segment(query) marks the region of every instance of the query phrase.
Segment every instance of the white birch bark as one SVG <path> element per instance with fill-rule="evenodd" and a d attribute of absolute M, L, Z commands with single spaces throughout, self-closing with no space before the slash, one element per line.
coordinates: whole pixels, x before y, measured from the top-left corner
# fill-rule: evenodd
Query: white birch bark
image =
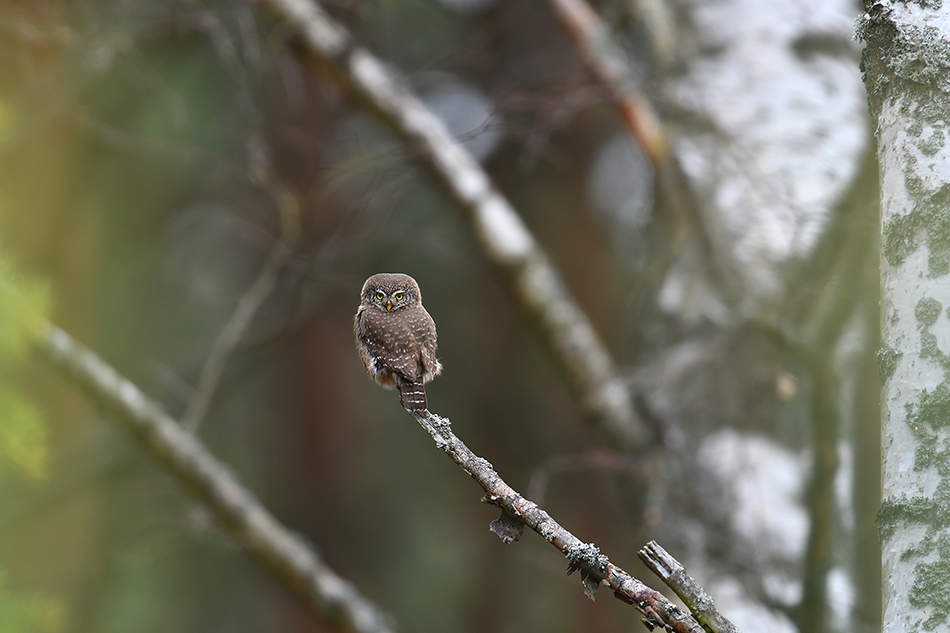
<path fill-rule="evenodd" d="M 858 22 L 858 35 L 868 44 L 862 61 L 872 114 L 878 137 L 882 203 L 881 212 L 882 346 L 878 356 L 883 381 L 882 404 L 882 507 L 878 519 L 883 551 L 884 632 L 950 631 L 950 472 L 950 289 L 950 155 L 946 123 L 950 118 L 950 5 L 936 0 L 903 3 L 892 0 L 867 1 L 865 14 Z"/>
<path fill-rule="evenodd" d="M 672 4 L 687 15 L 692 28 L 684 27 L 684 69 L 668 83 L 666 97 L 683 116 L 673 122 L 673 146 L 700 202 L 700 212 L 714 257 L 723 270 L 742 316 L 775 320 L 793 276 L 794 264 L 808 258 L 822 235 L 835 208 L 854 181 L 867 145 L 866 108 L 856 67 L 858 51 L 851 41 L 854 0 L 677 0 Z"/>

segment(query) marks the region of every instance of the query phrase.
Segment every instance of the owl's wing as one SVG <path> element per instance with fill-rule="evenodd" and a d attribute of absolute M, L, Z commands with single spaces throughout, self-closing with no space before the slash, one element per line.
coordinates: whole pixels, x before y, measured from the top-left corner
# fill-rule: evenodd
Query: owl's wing
<path fill-rule="evenodd" d="M 418 352 L 418 346 L 413 331 L 411 319 L 406 320 L 368 308 L 357 315 L 357 328 L 359 338 L 366 347 L 378 369 L 388 370 L 408 382 L 417 382 L 422 378 L 423 372 Z"/>
<path fill-rule="evenodd" d="M 410 321 L 412 333 L 419 346 L 419 353 L 422 366 L 422 379 L 426 383 L 441 372 L 442 367 L 436 356 L 437 340 L 437 333 L 434 321 L 425 308 L 420 305 Z"/>
<path fill-rule="evenodd" d="M 410 317 L 408 323 L 413 337 L 420 347 L 434 349 L 436 344 L 436 330 L 434 321 L 425 309 L 421 306 L 418 306 L 410 312 Z"/>

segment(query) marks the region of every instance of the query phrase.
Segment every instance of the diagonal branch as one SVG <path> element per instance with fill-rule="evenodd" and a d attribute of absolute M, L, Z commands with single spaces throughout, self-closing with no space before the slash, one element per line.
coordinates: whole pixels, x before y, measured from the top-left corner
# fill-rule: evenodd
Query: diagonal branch
<path fill-rule="evenodd" d="M 471 227 L 486 256 L 507 281 L 519 303 L 540 331 L 544 342 L 564 370 L 583 409 L 611 441 L 621 446 L 644 447 L 652 442 L 652 435 L 642 424 L 631 403 L 630 395 L 608 352 L 584 313 L 571 297 L 554 265 L 506 198 L 495 187 L 478 162 L 452 137 L 441 121 L 415 96 L 393 72 L 366 50 L 356 45 L 347 31 L 328 16 L 313 0 L 248 0 L 263 3 L 291 28 L 304 52 L 323 67 L 359 102 L 397 133 L 414 150 L 415 156 L 459 209 Z"/>
<path fill-rule="evenodd" d="M 683 244 L 691 236 L 698 240 L 704 252 L 713 256 L 711 273 L 724 291 L 734 294 L 734 288 L 705 232 L 701 215 L 689 193 L 689 185 L 675 156 L 671 149 L 669 135 L 654 107 L 638 86 L 633 69 L 624 50 L 615 40 L 606 24 L 585 0 L 548 0 L 551 10 L 571 37 L 589 71 L 601 85 L 618 111 L 623 123 L 653 166 L 656 191 L 674 221 L 671 237 L 674 246 L 661 261 L 656 274 L 664 273 Z"/>
<path fill-rule="evenodd" d="M 241 298 L 234 312 L 219 334 L 202 368 L 196 388 L 181 419 L 181 426 L 191 433 L 195 433 L 206 414 L 228 360 L 233 351 L 241 341 L 261 306 L 271 293 L 278 279 L 280 270 L 287 257 L 286 247 L 282 244 L 277 244 L 253 283 Z"/>
<path fill-rule="evenodd" d="M 656 169 L 660 169 L 669 159 L 669 145 L 661 123 L 650 102 L 638 89 L 633 80 L 633 74 L 624 52 L 613 40 L 608 28 L 589 5 L 583 0 L 548 0 L 552 10 L 568 32 L 580 51 L 587 67 L 608 93 L 621 114 L 623 121 Z"/>
<path fill-rule="evenodd" d="M 568 560 L 568 574 L 579 569 L 586 593 L 592 599 L 600 584 L 609 587 L 617 598 L 635 607 L 644 617 L 644 624 L 651 630 L 658 627 L 677 633 L 703 633 L 703 628 L 694 618 L 680 609 L 661 594 L 647 586 L 613 563 L 592 544 L 583 542 L 556 522 L 549 514 L 505 483 L 488 461 L 476 455 L 452 432 L 450 420 L 427 411 L 409 413 L 432 438 L 438 446 L 486 491 L 484 501 L 502 509 L 502 516 L 491 524 L 491 528 L 506 544 L 518 539 L 525 524 L 562 552 Z"/>
<path fill-rule="evenodd" d="M 208 410 L 227 362 L 236 347 L 240 344 L 259 309 L 272 292 L 279 279 L 279 273 L 291 254 L 290 249 L 299 235 L 299 204 L 296 198 L 277 183 L 265 165 L 258 167 L 257 179 L 274 198 L 280 211 L 281 225 L 281 235 L 255 280 L 241 298 L 234 312 L 219 334 L 202 368 L 196 389 L 189 402 L 181 419 L 181 426 L 191 433 L 195 433 Z"/>
<path fill-rule="evenodd" d="M 274 575 L 278 581 L 300 597 L 317 616 L 341 630 L 363 633 L 393 633 L 392 628 L 385 615 L 350 583 L 333 572 L 313 547 L 283 525 L 198 441 L 133 384 L 58 327 L 50 325 L 35 343 L 35 351 L 45 360 L 60 370 L 134 435 L 162 465 L 172 473 L 185 488 L 209 508 L 221 526 L 243 545 L 251 557 Z"/>
<path fill-rule="evenodd" d="M 801 356 L 809 366 L 813 385 L 811 420 L 813 452 L 810 488 L 807 497 L 810 522 L 803 563 L 802 596 L 797 607 L 796 618 L 800 631 L 814 633 L 830 630 L 828 620 L 830 606 L 828 588 L 829 574 L 834 564 L 835 552 L 834 536 L 837 516 L 836 475 L 839 467 L 838 444 L 840 423 L 838 411 L 839 396 L 835 370 L 830 359 L 824 358 L 802 346 Z"/>

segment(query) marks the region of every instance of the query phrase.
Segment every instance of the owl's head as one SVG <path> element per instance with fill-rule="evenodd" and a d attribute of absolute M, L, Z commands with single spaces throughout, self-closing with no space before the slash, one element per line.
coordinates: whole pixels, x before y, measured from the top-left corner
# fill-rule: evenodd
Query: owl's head
<path fill-rule="evenodd" d="M 371 305 L 377 307 L 385 312 L 395 311 L 405 306 L 421 303 L 421 293 L 417 282 L 410 276 L 399 273 L 380 273 L 372 276 L 364 283 L 361 295 L 361 300 L 364 305 Z"/>

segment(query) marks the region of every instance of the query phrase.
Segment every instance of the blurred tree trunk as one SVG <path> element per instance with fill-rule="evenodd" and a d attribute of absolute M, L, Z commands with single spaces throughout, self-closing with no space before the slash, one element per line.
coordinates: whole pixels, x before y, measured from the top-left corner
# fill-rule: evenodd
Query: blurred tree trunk
<path fill-rule="evenodd" d="M 882 345 L 877 357 L 884 385 L 882 396 L 882 506 L 878 518 L 883 554 L 884 631 L 947 630 L 950 625 L 950 525 L 946 509 L 950 506 L 950 451 L 947 441 L 950 422 L 950 321 L 945 310 L 950 303 L 947 281 L 950 269 L 950 151 L 946 146 L 946 121 L 950 119 L 950 5 L 932 0 L 905 3 L 892 0 L 867 1 L 857 34 L 867 42 L 862 65 L 879 146 L 882 239 L 881 286 Z"/>

